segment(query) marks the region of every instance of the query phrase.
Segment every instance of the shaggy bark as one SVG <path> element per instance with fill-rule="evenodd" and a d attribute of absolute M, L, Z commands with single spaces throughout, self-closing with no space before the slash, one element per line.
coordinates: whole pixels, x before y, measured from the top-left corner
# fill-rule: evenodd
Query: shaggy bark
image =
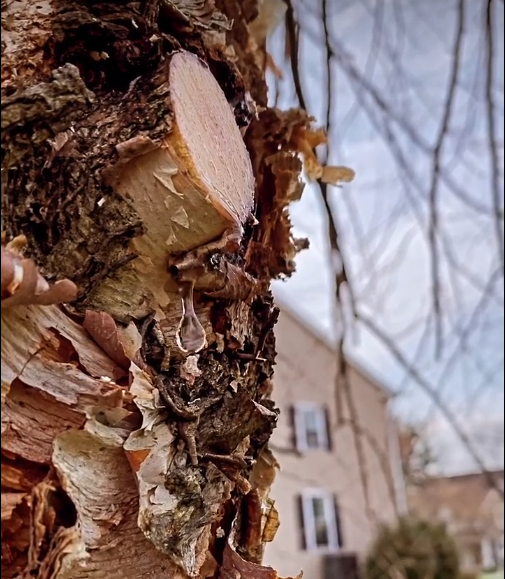
<path fill-rule="evenodd" d="M 258 14 L 256 2 L 221 1 L 218 11 L 211 0 L 148 0 L 138 3 L 44 0 L 2 3 L 2 577 L 79 578 L 276 578 L 276 572 L 261 565 L 263 544 L 274 536 L 278 520 L 268 494 L 277 465 L 267 446 L 278 413 L 270 396 L 275 353 L 273 330 L 277 314 L 269 289 L 270 280 L 292 274 L 294 254 L 305 244 L 292 238 L 286 206 L 301 195 L 299 152 L 311 151 L 310 119 L 302 112 L 265 109 L 264 54 L 248 31 Z"/>

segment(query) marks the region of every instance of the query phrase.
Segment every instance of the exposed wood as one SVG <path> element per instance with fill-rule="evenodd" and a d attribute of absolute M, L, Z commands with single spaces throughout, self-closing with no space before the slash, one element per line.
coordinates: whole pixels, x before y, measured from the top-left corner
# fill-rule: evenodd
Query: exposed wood
<path fill-rule="evenodd" d="M 139 257 L 133 265 L 141 278 L 140 284 L 155 294 L 158 304 L 168 304 L 166 294 L 167 286 L 176 294 L 177 288 L 170 284 L 167 267 L 167 254 L 182 253 L 199 247 L 222 236 L 226 230 L 241 229 L 252 209 L 254 196 L 254 180 L 249 156 L 229 104 L 217 82 L 203 62 L 189 52 L 178 52 L 171 56 L 167 73 L 172 111 L 171 129 L 158 146 L 146 137 L 136 137 L 117 146 L 120 157 L 119 163 L 109 173 L 109 180 L 118 192 L 133 205 L 145 228 L 145 234 L 133 240 L 132 247 Z M 141 262 L 148 263 L 148 267 L 142 267 Z"/>
<path fill-rule="evenodd" d="M 182 162 L 181 165 L 216 209 L 230 225 L 243 224 L 253 207 L 254 189 L 254 181 L 250 159 L 230 106 L 217 82 L 206 66 L 193 55 L 185 51 L 172 55 L 170 67 L 170 86 L 175 125 L 168 137 L 168 142 Z M 196 239 L 199 246 L 210 240 Z"/>

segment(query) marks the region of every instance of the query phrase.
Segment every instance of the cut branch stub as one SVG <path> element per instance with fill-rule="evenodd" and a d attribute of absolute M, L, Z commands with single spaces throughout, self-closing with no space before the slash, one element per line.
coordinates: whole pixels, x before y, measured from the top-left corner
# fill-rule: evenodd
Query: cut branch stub
<path fill-rule="evenodd" d="M 196 56 L 188 52 L 180 51 L 171 56 L 168 66 L 168 79 L 173 120 L 173 127 L 160 146 L 147 144 L 148 139 L 140 136 L 132 141 L 142 141 L 145 145 L 129 156 L 122 153 L 119 145 L 120 155 L 134 157 L 122 165 L 122 169 L 114 184 L 117 191 L 132 203 L 140 215 L 147 233 L 134 241 L 135 250 L 141 255 L 148 256 L 155 265 L 159 258 L 165 264 L 167 253 L 183 253 L 201 246 L 221 236 L 224 231 L 242 225 L 253 208 L 254 194 L 254 180 L 250 158 L 231 109 L 222 90 L 206 65 Z M 135 149 L 135 143 L 130 142 L 129 149 Z"/>
<path fill-rule="evenodd" d="M 209 196 L 209 200 L 226 221 L 244 222 L 252 208 L 254 193 L 254 180 L 250 158 L 230 106 L 217 82 L 205 64 L 192 54 L 180 52 L 173 57 L 170 66 L 170 87 L 175 123 L 174 130 L 169 137 L 169 144 L 184 164 L 184 168 L 202 194 Z"/>
<path fill-rule="evenodd" d="M 164 309 L 178 294 L 177 285 L 167 271 L 168 255 L 182 255 L 221 237 L 225 231 L 239 229 L 253 209 L 255 182 L 250 158 L 230 105 L 216 80 L 206 65 L 197 56 L 185 51 L 180 51 L 171 55 L 162 74 L 163 78 L 157 89 L 165 95 L 168 86 L 169 99 L 161 113 L 171 117 L 170 130 L 160 141 L 155 142 L 142 133 L 118 145 L 119 161 L 104 176 L 117 192 L 132 205 L 142 222 L 144 234 L 131 241 L 132 248 L 138 257 L 133 263 L 135 288 L 129 283 L 129 296 L 147 293 L 154 297 L 154 308 Z M 117 295 L 116 288 L 103 286 L 101 300 L 94 304 L 122 320 L 125 312 L 138 318 L 145 304 L 153 302 L 148 294 L 140 306 L 129 303 L 119 307 L 106 296 Z"/>

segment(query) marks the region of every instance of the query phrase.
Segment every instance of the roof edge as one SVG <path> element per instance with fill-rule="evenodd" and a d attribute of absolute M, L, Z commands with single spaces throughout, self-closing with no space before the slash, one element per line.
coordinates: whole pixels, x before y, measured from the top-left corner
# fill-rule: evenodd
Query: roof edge
<path fill-rule="evenodd" d="M 306 319 L 283 299 L 279 297 L 278 293 L 274 290 L 275 302 L 282 312 L 288 315 L 296 323 L 311 334 L 317 340 L 328 350 L 335 354 L 337 353 L 337 345 L 320 329 Z M 362 362 L 358 362 L 353 356 L 346 354 L 347 359 L 349 363 L 356 372 L 368 382 L 390 399 L 396 397 L 396 392 L 386 385 L 367 368 L 363 366 Z"/>
<path fill-rule="evenodd" d="M 505 472 L 503 468 L 501 469 L 492 469 L 484 471 L 480 470 L 471 471 L 457 474 L 439 475 L 433 475 L 428 477 L 420 483 L 420 487 L 425 483 L 429 484 L 430 482 L 443 481 L 454 481 L 463 479 L 468 478 L 485 478 L 490 476 L 492 477 L 501 478 L 499 477 L 505 478 Z"/>

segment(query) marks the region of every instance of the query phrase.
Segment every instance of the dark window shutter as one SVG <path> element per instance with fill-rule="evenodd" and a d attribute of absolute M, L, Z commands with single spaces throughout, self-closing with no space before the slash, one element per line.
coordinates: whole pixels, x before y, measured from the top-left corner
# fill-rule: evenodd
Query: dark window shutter
<path fill-rule="evenodd" d="M 339 548 L 343 548 L 344 544 L 343 537 L 342 522 L 339 504 L 336 496 L 334 496 L 334 509 L 335 519 L 337 530 L 337 543 Z"/>
<path fill-rule="evenodd" d="M 291 431 L 291 444 L 293 449 L 296 450 L 298 449 L 296 430 L 295 417 L 295 408 L 293 404 L 288 407 L 288 418 L 289 424 Z"/>
<path fill-rule="evenodd" d="M 325 413 L 325 419 L 327 436 L 328 444 L 328 450 L 331 451 L 333 450 L 332 430 L 331 425 L 331 420 L 329 408 L 326 405 L 324 409 Z"/>
<path fill-rule="evenodd" d="M 307 548 L 305 536 L 305 529 L 303 509 L 303 500 L 301 495 L 296 495 L 296 510 L 298 519 L 298 523 L 300 538 L 300 548 L 305 551 Z"/>
<path fill-rule="evenodd" d="M 323 575 L 324 579 L 360 579 L 360 574 L 358 558 L 355 554 L 338 554 L 334 555 L 329 555 L 324 558 L 324 570 Z"/>

